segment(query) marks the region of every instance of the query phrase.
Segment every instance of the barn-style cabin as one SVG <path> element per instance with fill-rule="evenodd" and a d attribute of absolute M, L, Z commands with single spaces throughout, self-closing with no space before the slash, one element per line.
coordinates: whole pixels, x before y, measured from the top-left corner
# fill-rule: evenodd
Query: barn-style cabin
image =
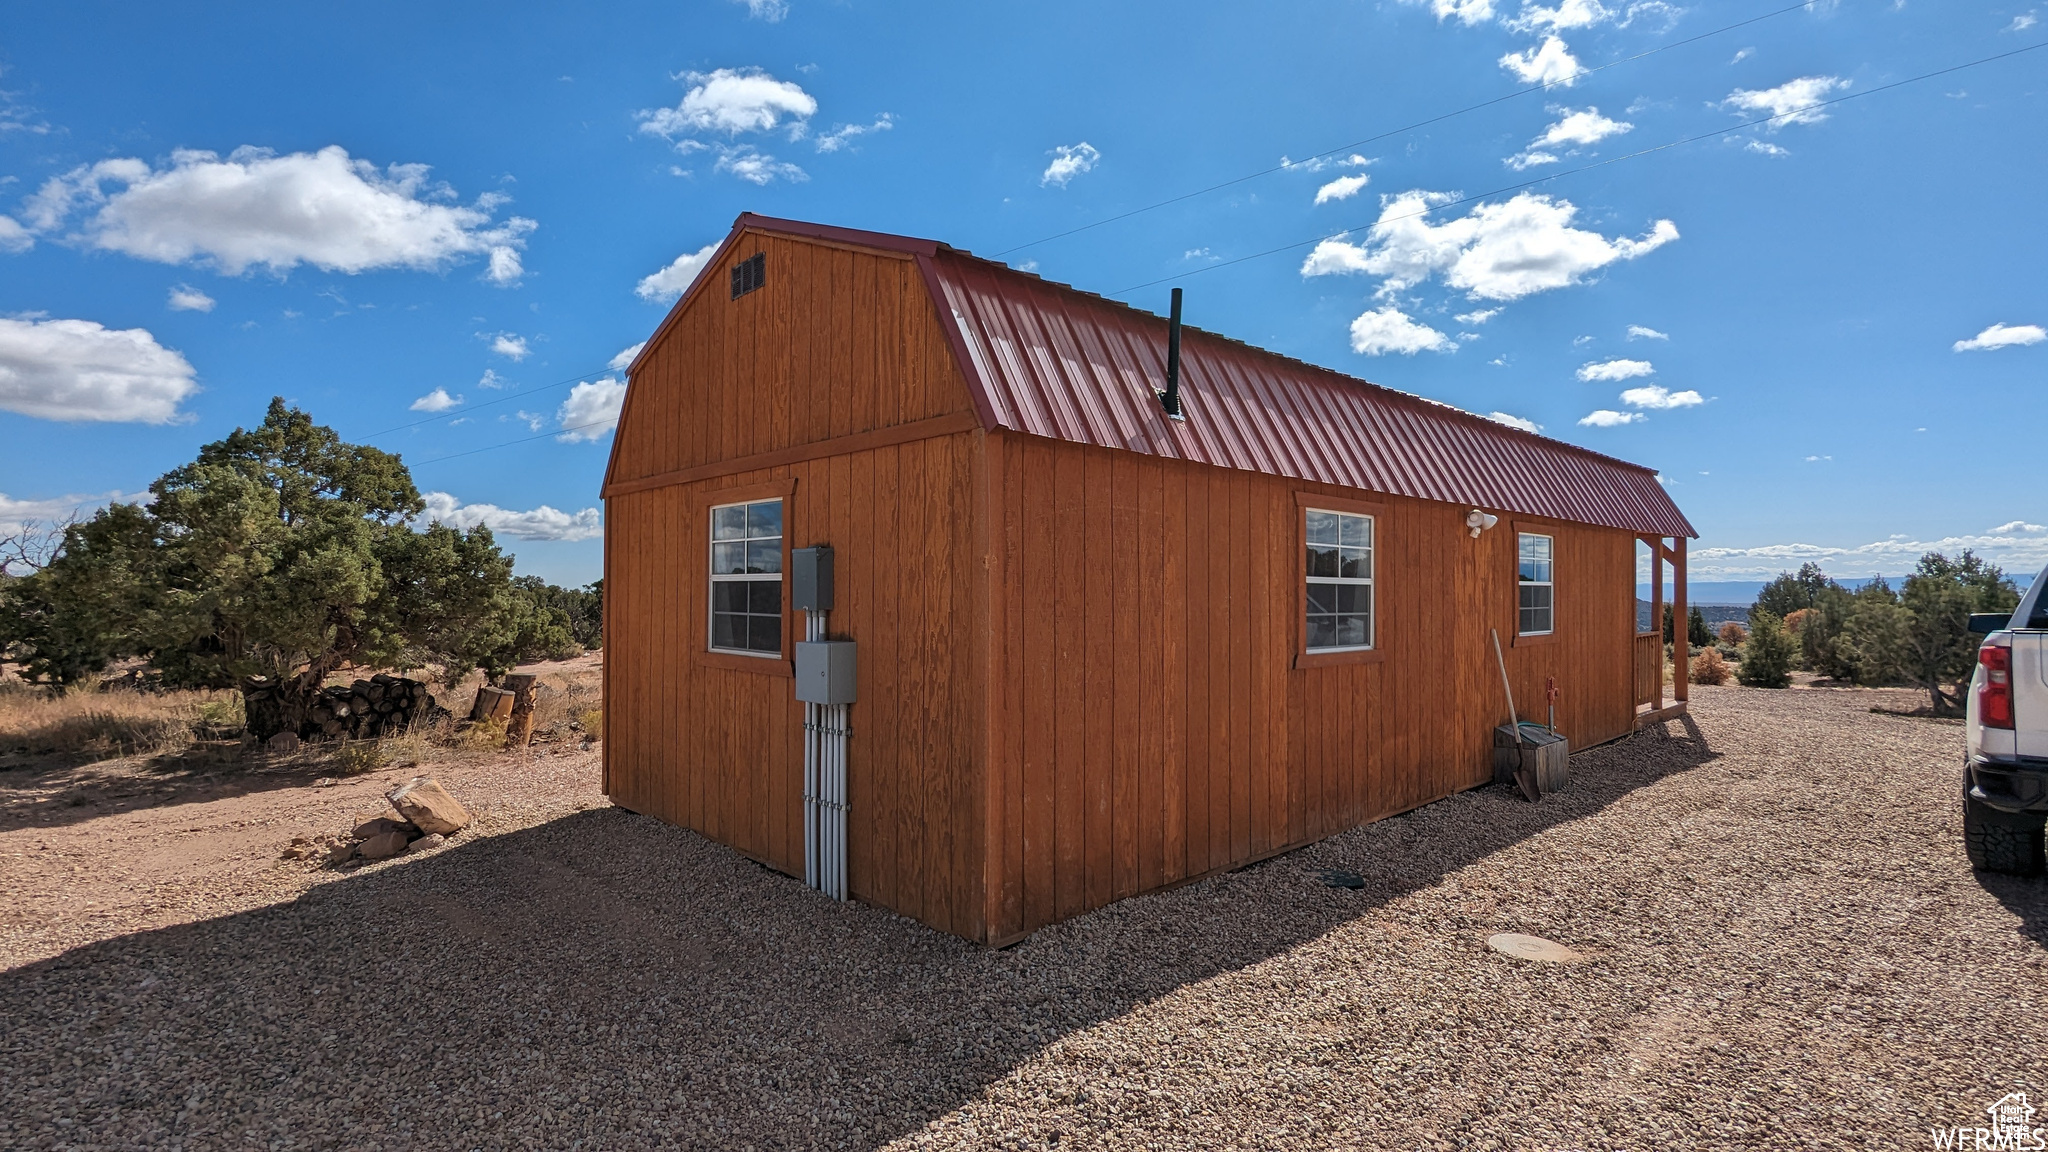
<path fill-rule="evenodd" d="M 1679 620 L 1684 620 L 1684 545 L 1695 533 L 1650 470 L 1190 327 L 1178 332 L 1180 419 L 1164 411 L 1170 321 L 931 241 L 745 214 L 634 361 L 606 477 L 604 789 L 618 805 L 690 828 L 789 875 L 806 876 L 818 772 L 794 673 L 807 616 L 792 609 L 794 551 L 830 546 L 833 598 L 824 634 L 855 646 L 843 757 L 844 871 L 849 896 L 997 946 L 1104 904 L 1252 862 L 1492 780 L 1492 729 L 1508 719 L 1494 633 L 1523 718 L 1541 717 L 1553 681 L 1557 729 L 1583 748 L 1684 709 L 1683 677 L 1666 703 L 1661 635 L 1638 629 L 1638 544 L 1672 573 Z"/>

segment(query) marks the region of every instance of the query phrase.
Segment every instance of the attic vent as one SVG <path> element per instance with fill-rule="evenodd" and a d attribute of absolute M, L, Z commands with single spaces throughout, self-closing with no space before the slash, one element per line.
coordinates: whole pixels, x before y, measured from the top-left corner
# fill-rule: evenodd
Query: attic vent
<path fill-rule="evenodd" d="M 736 264 L 731 270 L 731 295 L 734 300 L 762 287 L 765 281 L 765 253 L 758 253 Z"/>

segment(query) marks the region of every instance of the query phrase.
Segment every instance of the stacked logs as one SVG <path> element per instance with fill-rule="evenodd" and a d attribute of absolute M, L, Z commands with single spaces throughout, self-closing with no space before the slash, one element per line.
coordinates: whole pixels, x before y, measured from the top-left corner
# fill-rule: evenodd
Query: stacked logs
<path fill-rule="evenodd" d="M 310 710 L 300 735 L 309 739 L 345 737 L 352 739 L 370 739 L 401 731 L 416 720 L 430 720 L 438 707 L 427 683 L 381 673 L 366 680 L 360 679 L 347 686 L 333 686 L 323 689 Z"/>

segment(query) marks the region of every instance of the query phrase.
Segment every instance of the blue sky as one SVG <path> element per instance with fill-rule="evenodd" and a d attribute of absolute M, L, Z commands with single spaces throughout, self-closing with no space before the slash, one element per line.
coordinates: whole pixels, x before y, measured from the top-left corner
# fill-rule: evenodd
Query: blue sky
<path fill-rule="evenodd" d="M 2048 2 L 1980 4 L 1840 0 L 1680 43 L 1785 5 L 1482 0 L 1208 4 L 931 5 L 707 0 L 594 6 L 402 5 L 12 6 L 0 34 L 0 522 L 135 492 L 283 394 L 347 436 L 402 452 L 441 517 L 494 524 L 522 570 L 577 584 L 601 574 L 599 484 L 618 388 L 613 358 L 651 333 L 700 254 L 745 210 L 932 237 L 1158 311 L 1181 284 L 1188 322 L 1658 468 L 1698 528 L 1694 579 L 1752 580 L 1812 557 L 1844 576 L 1903 572 L 1925 546 L 1969 547 L 2030 572 L 2048 560 L 2048 502 L 2029 429 L 2048 389 L 2048 251 L 2039 198 L 2048 174 L 2048 49 L 1818 108 L 1825 101 L 2048 40 Z M 1260 171 L 1266 174 L 1057 240 L 1028 242 Z M 1776 114 L 1774 122 L 1642 156 L 1631 153 Z M 1548 86 L 1411 131 L 1390 130 L 1543 84 Z"/>

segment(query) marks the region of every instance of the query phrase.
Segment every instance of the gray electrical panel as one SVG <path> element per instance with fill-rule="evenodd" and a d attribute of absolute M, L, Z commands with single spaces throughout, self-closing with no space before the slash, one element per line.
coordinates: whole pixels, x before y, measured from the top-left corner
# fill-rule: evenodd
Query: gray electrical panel
<path fill-rule="evenodd" d="M 856 644 L 852 641 L 800 641 L 795 644 L 795 674 L 796 700 L 803 702 L 825 704 L 852 704 L 856 698 Z"/>
<path fill-rule="evenodd" d="M 799 611 L 830 611 L 833 607 L 833 553 L 831 547 L 823 545 L 792 550 L 791 607 Z"/>

